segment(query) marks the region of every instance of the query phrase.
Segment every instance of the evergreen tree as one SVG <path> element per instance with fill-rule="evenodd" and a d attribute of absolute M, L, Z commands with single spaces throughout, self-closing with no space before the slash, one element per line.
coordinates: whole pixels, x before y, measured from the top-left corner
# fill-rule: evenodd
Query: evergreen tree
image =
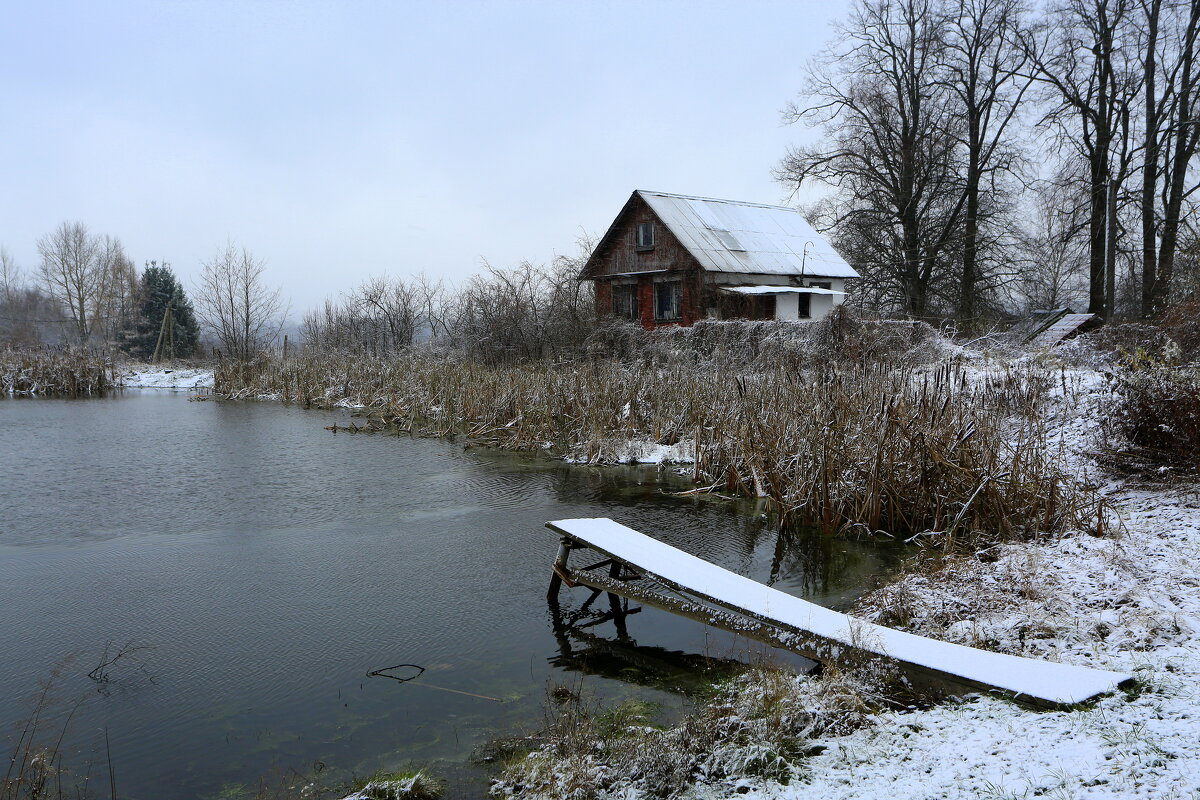
<path fill-rule="evenodd" d="M 181 358 L 193 355 L 197 347 L 199 330 L 192 304 L 167 263 L 159 265 L 153 260 L 146 264 L 141 280 L 138 321 L 130 350 L 133 355 L 143 358 L 151 358 L 154 353 L 162 331 L 163 335 L 162 356 L 169 358 Z M 171 312 L 168 328 L 164 333 L 164 320 L 169 307 Z"/>

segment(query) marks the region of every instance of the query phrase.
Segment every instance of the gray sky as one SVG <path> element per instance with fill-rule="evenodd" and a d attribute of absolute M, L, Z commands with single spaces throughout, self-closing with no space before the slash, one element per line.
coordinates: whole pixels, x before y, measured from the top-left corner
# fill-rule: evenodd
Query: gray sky
<path fill-rule="evenodd" d="M 37 265 L 36 239 L 65 219 L 120 237 L 134 261 L 168 260 L 190 289 L 202 263 L 230 238 L 267 261 L 269 277 L 291 298 L 294 316 L 372 275 L 426 273 L 458 281 L 477 271 L 483 258 L 500 267 L 572 251 L 580 229 L 602 233 L 634 188 L 773 203 L 786 197 L 769 173 L 788 145 L 813 135 L 802 127 L 781 125 L 779 111 L 801 89 L 803 66 L 825 43 L 847 2 L 601 3 L 360 3 L 154 2 L 9 3 L 0 35 L 0 116 L 4 137 L 0 207 L 0 241 L 28 272 Z"/>

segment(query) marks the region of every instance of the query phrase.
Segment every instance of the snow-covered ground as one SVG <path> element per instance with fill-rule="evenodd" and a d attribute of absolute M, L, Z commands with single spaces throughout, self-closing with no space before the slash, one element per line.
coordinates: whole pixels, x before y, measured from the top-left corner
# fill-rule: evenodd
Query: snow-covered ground
<path fill-rule="evenodd" d="M 194 387 L 211 387 L 213 382 L 213 370 L 187 367 L 181 368 L 143 364 L 129 366 L 118 378 L 125 388 L 179 389 L 190 389 Z"/>
<path fill-rule="evenodd" d="M 878 618 L 904 611 L 912 630 L 936 637 L 1069 663 L 1132 673 L 1140 683 L 1129 693 L 1119 692 L 1077 711 L 1037 712 L 991 697 L 976 697 L 915 712 L 887 713 L 857 732 L 816 743 L 827 749 L 804 762 L 802 772 L 789 786 L 761 785 L 744 796 L 782 800 L 854 798 L 1198 798 L 1200 791 L 1200 488 L 1196 485 L 1132 486 L 1109 478 L 1104 490 L 1122 518 L 1124 532 L 1107 538 L 1078 534 L 1046 543 L 1005 545 L 992 554 L 997 560 L 964 559 L 936 577 L 912 575 L 867 599 L 866 612 Z M 1104 420 L 1096 416 L 1108 393 L 1105 380 L 1094 372 L 1076 372 L 1054 393 L 1059 407 L 1048 416 L 1070 464 L 1098 477 L 1103 473 L 1090 459 Z M 702 793 L 716 798 L 729 792 L 712 787 Z"/>
<path fill-rule="evenodd" d="M 863 598 L 856 615 L 937 639 L 1036 658 L 1130 674 L 1137 678 L 1133 686 L 1071 710 L 1039 711 L 991 696 L 977 695 L 919 710 L 887 711 L 866 717 L 851 733 L 822 733 L 797 763 L 787 785 L 752 777 L 728 777 L 716 784 L 695 786 L 684 795 L 695 800 L 742 797 L 782 800 L 1046 798 L 1200 798 L 1200 483 L 1190 480 L 1153 484 L 1118 478 L 1095 461 L 1111 419 L 1109 379 L 1096 371 L 1060 369 L 1047 373 L 1053 380 L 1043 418 L 1057 456 L 1071 473 L 1097 487 L 1114 509 L 1105 536 L 1083 531 L 1039 541 L 999 545 L 977 555 L 958 558 L 936 573 L 915 571 Z M 564 780 L 528 781 L 546 761 L 537 753 L 516 781 L 498 785 L 496 794 L 544 798 L 563 796 Z M 641 793 L 637 777 L 614 782 L 595 796 L 633 800 L 653 796 Z M 608 756 L 602 749 L 591 764 L 579 774 L 603 775 Z M 570 762 L 550 762 L 551 773 L 574 774 Z M 981 379 L 1003 367 L 981 363 L 976 369 Z"/>

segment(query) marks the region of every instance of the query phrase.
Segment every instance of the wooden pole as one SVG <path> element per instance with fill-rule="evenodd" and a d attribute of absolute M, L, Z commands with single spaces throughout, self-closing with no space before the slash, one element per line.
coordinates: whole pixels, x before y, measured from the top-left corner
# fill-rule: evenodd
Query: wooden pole
<path fill-rule="evenodd" d="M 156 345 L 152 359 L 152 363 L 158 363 L 162 351 L 162 347 L 170 313 L 170 306 L 168 305 L 162 319 Z"/>
<path fill-rule="evenodd" d="M 566 537 L 562 537 L 560 541 L 560 546 L 555 560 L 553 566 L 552 576 L 546 597 L 551 600 L 556 598 L 561 588 L 563 581 L 560 573 L 565 571 L 572 544 L 571 540 Z"/>
<path fill-rule="evenodd" d="M 174 334 L 173 308 L 169 304 L 167 310 L 168 325 L 167 329 L 170 353 L 170 359 L 173 360 L 176 356 Z"/>

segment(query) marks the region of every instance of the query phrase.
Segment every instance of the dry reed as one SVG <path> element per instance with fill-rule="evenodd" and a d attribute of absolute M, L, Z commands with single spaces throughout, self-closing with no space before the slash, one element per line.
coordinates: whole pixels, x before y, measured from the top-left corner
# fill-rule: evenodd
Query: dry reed
<path fill-rule="evenodd" d="M 114 386 L 114 366 L 112 361 L 100 355 L 84 350 L 58 350 L 20 351 L 7 349 L 0 352 L 0 395 L 59 396 L 78 396 L 102 394 Z"/>
<path fill-rule="evenodd" d="M 364 406 L 374 427 L 431 435 L 462 435 L 479 444 L 519 450 L 541 450 L 597 464 L 618 459 L 624 442 L 694 443 L 696 484 L 772 499 L 785 524 L 816 525 L 830 531 L 852 525 L 904 535 L 932 532 L 949 548 L 958 540 L 1002 540 L 1097 524 L 1100 502 L 1054 462 L 1037 411 L 1050 377 L 1035 369 L 1008 370 L 980 380 L 952 360 L 932 369 L 897 369 L 861 362 L 806 371 L 781 366 L 742 372 L 714 365 L 648 365 L 596 360 L 564 364 L 534 363 L 498 368 L 417 351 L 382 362 L 316 356 L 220 364 L 215 379 L 217 389 L 234 397 L 270 396 L 309 407 Z"/>

